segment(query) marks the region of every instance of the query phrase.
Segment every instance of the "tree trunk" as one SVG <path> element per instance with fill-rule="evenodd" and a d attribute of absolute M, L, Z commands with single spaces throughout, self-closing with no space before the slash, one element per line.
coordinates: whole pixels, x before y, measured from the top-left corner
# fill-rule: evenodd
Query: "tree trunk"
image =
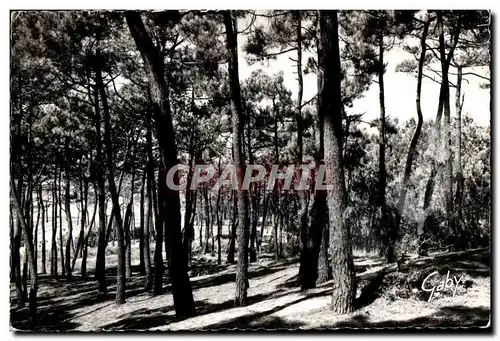
<path fill-rule="evenodd" d="M 456 222 L 456 226 L 458 234 L 457 243 L 457 249 L 467 249 L 467 240 L 465 227 L 463 223 L 462 205 L 464 180 L 461 155 L 462 153 L 461 127 L 462 115 L 462 111 L 464 99 L 463 95 L 461 95 L 462 73 L 462 68 L 460 65 L 457 69 L 457 80 L 455 104 L 457 118 L 456 121 L 456 151 L 455 155 L 456 169 L 456 180 L 457 182 L 455 198 L 455 208 L 457 217 Z"/>
<path fill-rule="evenodd" d="M 105 252 L 107 244 L 106 227 L 106 218 L 105 183 L 104 157 L 102 153 L 101 118 L 99 102 L 99 94 L 97 84 L 93 90 L 93 98 L 95 119 L 96 141 L 96 172 L 97 192 L 98 214 L 99 227 L 98 228 L 98 240 L 96 260 L 96 267 L 95 275 L 98 282 L 98 291 L 101 295 L 107 293 L 106 272 L 106 263 Z M 92 97 L 89 91 L 89 96 L 92 101 Z"/>
<path fill-rule="evenodd" d="M 151 39 L 146 30 L 138 12 L 126 12 L 126 18 L 132 35 L 146 66 L 151 95 L 159 145 L 161 153 L 163 166 L 159 169 L 161 173 L 159 188 L 162 193 L 161 208 L 164 212 L 167 250 L 167 258 L 171 280 L 175 311 L 177 317 L 187 317 L 195 315 L 195 309 L 191 285 L 188 274 L 186 251 L 182 245 L 179 192 L 166 187 L 165 179 L 166 172 L 177 164 L 177 150 L 175 142 L 175 133 L 173 127 L 167 85 L 165 81 L 165 70 L 163 58 L 159 58 L 161 52 L 153 44 Z"/>
<path fill-rule="evenodd" d="M 141 275 L 145 275 L 145 244 L 146 243 L 145 238 L 145 196 L 146 178 L 147 170 L 144 170 L 141 183 L 140 198 L 140 218 L 139 241 L 139 253 L 140 257 L 139 270 Z M 149 241 L 146 242 L 149 243 Z"/>
<path fill-rule="evenodd" d="M 57 165 L 54 168 L 54 177 L 52 195 L 52 223 L 51 246 L 51 269 L 50 274 L 57 279 L 58 277 L 58 265 L 57 256 L 58 258 L 57 249 L 57 217 L 58 219 L 57 210 L 57 206 L 58 202 L 57 197 Z"/>
<path fill-rule="evenodd" d="M 210 196 L 208 192 L 208 188 L 204 188 L 203 190 L 202 188 L 202 193 L 204 200 L 204 206 L 205 212 L 204 210 L 205 220 L 205 242 L 204 253 L 206 254 L 210 252 L 209 246 L 210 230 L 211 221 L 209 204 L 210 198 Z"/>
<path fill-rule="evenodd" d="M 379 182 L 378 195 L 379 225 L 379 229 L 376 229 L 378 235 L 376 239 L 380 239 L 380 234 L 387 234 L 387 221 L 386 198 L 386 177 L 385 154 L 385 146 L 386 142 L 385 129 L 385 103 L 384 80 L 385 65 L 384 64 L 384 39 L 382 30 L 379 30 L 378 38 L 379 52 L 379 67 L 378 74 L 379 96 L 380 115 L 379 124 Z M 386 249 L 390 245 L 385 245 Z"/>
<path fill-rule="evenodd" d="M 98 206 L 99 205 L 98 200 L 98 195 L 97 188 L 95 188 L 94 201 L 95 199 L 94 209 L 91 220 L 89 224 L 89 228 L 86 236 L 82 246 L 83 247 L 82 251 L 82 255 L 81 272 L 82 278 L 86 278 L 87 274 L 87 268 L 86 270 L 88 251 L 88 247 L 89 239 L 91 235 L 93 226 L 95 222 L 95 219 Z M 88 205 L 88 200 L 86 200 L 87 204 L 85 205 Z"/>
<path fill-rule="evenodd" d="M 442 76 L 442 80 L 440 90 L 438 107 L 435 124 L 436 144 L 442 142 L 441 129 L 441 120 L 444 112 L 445 120 L 445 136 L 444 140 L 445 148 L 449 153 L 449 146 L 450 140 L 448 135 L 449 131 L 450 101 L 448 74 L 450 63 L 457 45 L 460 31 L 460 21 L 455 30 L 448 55 L 445 54 L 445 46 L 442 16 L 442 11 L 438 11 L 438 21 L 437 25 L 441 27 L 439 38 L 439 50 L 441 62 Z M 422 239 L 428 225 L 430 216 L 430 204 L 432 199 L 435 183 L 435 177 L 437 173 L 437 167 L 436 160 L 432 158 L 431 165 L 431 172 L 426 186 L 423 209 L 425 214 L 424 218 L 418 227 L 418 232 L 419 239 Z M 445 197 L 446 209 L 448 217 L 448 223 L 453 225 L 451 211 L 453 207 L 451 187 L 452 183 L 450 172 L 452 165 L 451 152 L 445 163 L 445 175 L 448 186 L 445 191 Z M 426 253 L 425 247 L 421 253 L 422 255 Z"/>
<path fill-rule="evenodd" d="M 41 252 L 42 274 L 46 275 L 45 274 L 47 273 L 46 266 L 46 246 L 45 225 L 45 216 L 46 218 L 45 205 L 43 199 L 42 185 L 40 183 L 39 188 L 39 193 L 41 212 L 41 219 L 42 239 Z"/>
<path fill-rule="evenodd" d="M 59 240 L 60 248 L 61 268 L 62 276 L 66 277 L 65 259 L 63 238 L 62 215 L 62 204 L 63 200 L 62 195 L 62 187 L 61 183 L 62 179 L 62 171 L 63 173 L 62 166 L 61 167 L 58 174 L 58 194 L 59 216 Z"/>
<path fill-rule="evenodd" d="M 21 225 L 21 228 L 25 237 L 25 246 L 27 257 L 29 262 L 30 278 L 29 308 L 30 310 L 30 321 L 33 327 L 36 325 L 37 319 L 37 299 L 38 279 L 36 269 L 36 264 L 34 254 L 34 250 L 32 238 L 33 238 L 31 228 L 27 224 L 23 215 L 20 205 L 18 195 L 15 191 L 15 185 L 12 177 L 10 181 L 11 188 L 11 192 L 13 208 L 17 215 L 19 221 Z"/>
<path fill-rule="evenodd" d="M 245 161 L 243 157 L 241 136 L 242 130 L 242 110 L 241 95 L 238 71 L 237 30 L 237 22 L 230 10 L 223 13 L 226 35 L 226 42 L 229 55 L 228 65 L 231 96 L 232 129 L 233 139 L 233 161 L 237 171 L 238 188 L 236 192 L 238 208 L 239 232 L 237 236 L 238 246 L 238 262 L 236 272 L 236 281 L 235 306 L 244 306 L 247 302 L 248 266 L 249 217 L 248 214 L 248 199 L 247 192 L 241 189 L 245 168 Z"/>
<path fill-rule="evenodd" d="M 124 236 L 122 216 L 120 210 L 119 199 L 114 177 L 113 150 L 111 135 L 110 113 L 108 107 L 107 96 L 105 90 L 101 72 L 103 60 L 98 50 L 96 57 L 95 67 L 96 83 L 102 101 L 104 124 L 104 141 L 106 157 L 108 184 L 112 202 L 112 212 L 114 215 L 116 223 L 116 229 L 118 240 L 118 253 L 117 276 L 116 274 L 117 282 L 115 302 L 119 305 L 125 303 L 125 287 L 126 283 L 125 276 L 125 253 Z"/>
<path fill-rule="evenodd" d="M 330 239 L 330 245 L 332 252 L 332 271 L 335 275 L 336 279 L 333 284 L 332 303 L 332 309 L 337 313 L 348 313 L 353 311 L 356 294 L 356 285 L 351 243 L 350 228 L 345 218 L 346 200 L 346 195 L 342 155 L 342 139 L 341 76 L 338 29 L 337 11 L 320 11 L 320 25 L 322 52 L 318 67 L 323 71 L 324 81 L 321 91 L 321 109 L 319 114 L 324 118 L 324 138 L 326 181 L 328 186 L 327 193 L 327 202 L 329 213 Z"/>
<path fill-rule="evenodd" d="M 150 249 L 150 232 L 152 228 L 153 210 L 153 199 L 152 176 L 149 171 L 149 163 L 148 161 L 146 180 L 147 203 L 146 214 L 146 226 L 144 232 L 144 254 L 146 281 L 145 286 L 145 290 L 148 291 L 153 288 L 153 274 L 151 266 Z"/>
<path fill-rule="evenodd" d="M 69 167 L 70 161 L 68 157 L 69 153 L 69 139 L 68 137 L 65 144 L 66 166 L 65 173 L 66 177 L 65 200 L 65 204 L 66 216 L 68 227 L 68 234 L 66 242 L 66 251 L 65 255 L 66 257 L 65 261 L 66 269 L 66 276 L 68 280 L 72 279 L 71 254 L 71 247 L 73 226 L 71 212 L 71 208 L 70 195 L 71 197 L 70 188 L 70 176 Z"/>
<path fill-rule="evenodd" d="M 135 167 L 133 164 L 132 167 L 131 182 L 130 189 L 130 193 L 128 203 L 126 208 L 124 228 L 125 232 L 125 275 L 127 279 L 131 279 L 131 233 L 132 217 L 132 213 L 134 202 L 133 197 L 134 199 L 135 171 Z"/>
<path fill-rule="evenodd" d="M 235 262 L 235 247 L 237 232 L 237 223 L 238 223 L 237 219 L 238 213 L 237 202 L 237 198 L 234 192 L 233 191 L 232 197 L 233 195 L 233 204 L 232 215 L 230 231 L 230 238 L 227 259 L 227 263 L 232 264 L 236 263 Z"/>
<path fill-rule="evenodd" d="M 299 281 L 302 290 L 313 288 L 318 284 L 322 283 L 328 280 L 328 232 L 326 226 L 326 192 L 314 190 L 314 195 L 312 199 L 312 205 L 310 213 L 309 221 L 302 244 L 299 273 Z M 315 119 L 315 155 L 314 153 L 315 166 L 314 173 L 318 174 L 320 165 L 322 162 L 324 152 L 323 141 L 323 119 L 319 114 L 321 106 L 321 99 L 318 94 L 316 103 L 317 111 L 317 116 Z M 322 73 L 319 69 L 317 72 L 317 81 L 318 93 L 322 90 L 323 82 Z M 321 46 L 318 21 L 316 29 L 317 31 L 317 50 L 318 60 L 321 53 Z"/>
<path fill-rule="evenodd" d="M 426 44 L 426 40 L 430 23 L 428 19 L 424 25 L 423 31 L 420 43 L 421 43 L 421 52 L 419 60 L 416 96 L 416 106 L 418 118 L 417 126 L 410 144 L 405 169 L 403 181 L 401 185 L 397 209 L 396 223 L 394 227 L 395 231 L 391 235 L 397 235 L 399 231 L 401 220 L 403 214 L 408 184 L 410 179 L 411 171 L 413 160 L 416 154 L 416 149 L 423 123 L 423 117 L 421 107 L 421 94 L 423 70 L 427 45 Z M 394 261 L 394 247 L 390 244 L 386 255 L 388 261 Z"/>
<path fill-rule="evenodd" d="M 19 309 L 24 307 L 26 302 L 23 293 L 22 280 L 21 263 L 20 246 L 21 248 L 22 230 L 21 223 L 19 218 L 17 218 L 13 220 L 15 221 L 13 234 L 14 242 L 13 240 L 14 247 L 12 251 L 12 257 L 14 277 L 16 290 L 17 306 Z M 19 179 L 18 182 L 22 182 Z M 18 186 L 21 187 L 21 185 Z"/>
<path fill-rule="evenodd" d="M 257 238 L 257 252 L 261 252 L 262 243 L 263 241 L 266 224 L 268 209 L 269 203 L 269 199 L 270 195 L 268 194 L 266 195 L 267 191 L 268 190 L 264 189 L 263 194 L 264 198 L 263 199 L 264 203 L 263 204 L 263 209 L 262 222 L 260 232 L 260 237 Z"/>

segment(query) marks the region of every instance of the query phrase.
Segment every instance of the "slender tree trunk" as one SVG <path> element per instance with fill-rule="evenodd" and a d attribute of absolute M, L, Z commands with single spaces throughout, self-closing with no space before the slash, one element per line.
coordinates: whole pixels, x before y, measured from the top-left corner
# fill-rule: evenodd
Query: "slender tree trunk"
<path fill-rule="evenodd" d="M 329 267 L 328 260 L 328 232 L 326 222 L 326 192 L 314 190 L 309 220 L 309 225 L 302 240 L 302 244 L 299 274 L 299 280 L 302 290 L 313 288 L 318 284 L 328 281 L 328 271 Z M 314 153 L 315 165 L 314 174 L 318 174 L 320 165 L 322 161 L 324 152 L 323 141 L 323 119 L 319 114 L 321 106 L 321 96 L 317 95 L 317 116 L 315 122 L 315 155 Z M 318 93 L 322 92 L 323 82 L 321 70 L 317 70 L 317 79 Z M 317 50 L 318 58 L 321 54 L 321 46 L 318 21 L 317 30 Z"/>
<path fill-rule="evenodd" d="M 211 221 L 209 205 L 210 196 L 209 198 L 208 188 L 204 188 L 206 189 L 202 189 L 202 194 L 204 198 L 204 206 L 205 212 L 204 210 L 205 220 L 205 243 L 204 252 L 205 254 L 210 252 L 209 246 L 210 230 Z"/>
<path fill-rule="evenodd" d="M 450 94 L 450 90 L 448 73 L 450 64 L 445 60 L 446 56 L 445 52 L 444 29 L 442 15 L 442 11 L 438 11 L 437 15 L 438 19 L 438 23 L 441 27 L 441 33 L 439 37 L 440 47 L 440 55 L 442 62 L 442 82 L 444 85 L 444 106 L 443 110 L 444 120 L 443 129 L 445 133 L 444 136 L 444 141 L 446 157 L 444 170 L 445 184 L 445 196 L 446 210 L 448 225 L 451 231 L 454 231 L 457 240 L 459 238 L 458 234 L 460 233 L 456 228 L 454 213 L 453 192 L 453 155 L 452 151 L 451 124 Z M 460 29 L 460 19 L 459 19 L 456 30 L 456 37 L 453 38 L 453 41 L 458 41 Z"/>
<path fill-rule="evenodd" d="M 265 229 L 267 220 L 267 216 L 269 203 L 269 199 L 270 195 L 268 193 L 266 196 L 267 191 L 264 188 L 263 195 L 263 202 L 264 200 L 263 206 L 262 225 L 261 223 L 260 236 L 257 242 L 257 249 L 260 253 L 261 252 L 261 248 L 264 236 Z"/>
<path fill-rule="evenodd" d="M 235 262 L 235 247 L 237 232 L 237 225 L 238 221 L 237 218 L 238 214 L 237 199 L 236 195 L 233 191 L 232 197 L 233 195 L 233 205 L 231 222 L 229 248 L 228 247 L 227 263 L 232 264 L 236 263 Z"/>
<path fill-rule="evenodd" d="M 145 289 L 147 292 L 153 288 L 153 274 L 151 266 L 150 249 L 150 232 L 152 227 L 153 207 L 152 182 L 153 180 L 150 171 L 149 161 L 148 161 L 146 180 L 147 203 L 146 214 L 146 226 L 144 232 L 144 261 L 146 278 Z"/>
<path fill-rule="evenodd" d="M 245 161 L 243 157 L 241 136 L 242 130 L 242 110 L 241 95 L 238 71 L 237 32 L 237 23 L 231 11 L 225 11 L 223 14 L 226 31 L 226 39 L 227 49 L 230 55 L 228 60 L 229 68 L 229 79 L 231 94 L 231 101 L 232 123 L 234 163 L 236 167 L 237 171 L 238 188 L 236 192 L 238 208 L 239 232 L 237 237 L 238 245 L 238 262 L 236 272 L 236 281 L 235 306 L 245 306 L 247 302 L 248 270 L 248 252 L 249 230 L 248 201 L 248 193 L 241 189 L 245 167 Z"/>
<path fill-rule="evenodd" d="M 384 61 L 384 37 L 381 29 L 378 35 L 379 55 L 378 86 L 379 84 L 379 104 L 380 108 L 379 131 L 379 182 L 378 195 L 379 225 L 379 229 L 376 229 L 378 235 L 375 239 L 380 239 L 380 234 L 387 234 L 387 227 L 386 192 L 386 177 L 385 154 L 386 135 L 385 134 L 385 102 L 384 79 L 385 68 Z M 385 245 L 386 249 L 390 245 Z M 380 254 L 384 255 L 381 251 Z"/>
<path fill-rule="evenodd" d="M 61 167 L 58 174 L 58 194 L 59 216 L 59 238 L 60 250 L 61 266 L 62 276 L 66 277 L 65 259 L 63 238 L 62 215 L 62 204 L 63 200 L 62 191 L 62 187 L 61 183 L 62 179 L 62 174 L 63 170 L 61 165 Z"/>
<path fill-rule="evenodd" d="M 416 154 L 416 149 L 423 123 L 423 117 L 421 107 L 421 95 L 422 83 L 423 69 L 426 51 L 426 40 L 430 23 L 428 19 L 424 25 L 423 31 L 420 42 L 421 48 L 421 52 L 419 60 L 416 96 L 416 106 L 418 118 L 417 126 L 410 144 L 405 169 L 403 181 L 401 186 L 397 208 L 396 224 L 395 225 L 393 235 L 397 235 L 399 231 L 401 220 L 403 214 L 408 184 L 410 179 L 413 160 Z M 390 245 L 386 255 L 387 256 L 387 260 L 392 262 L 394 259 L 394 249 L 392 245 Z"/>
<path fill-rule="evenodd" d="M 143 275 L 145 274 L 145 242 L 146 244 L 145 237 L 145 198 L 146 176 L 147 172 L 148 171 L 144 170 L 141 183 L 140 198 L 140 218 L 139 241 L 139 245 L 140 267 L 139 265 L 140 274 Z M 149 241 L 146 242 L 149 243 Z"/>
<path fill-rule="evenodd" d="M 21 260 L 20 249 L 21 245 L 22 231 L 20 219 L 16 216 L 14 227 L 14 245 L 12 259 L 13 257 L 13 265 L 15 284 L 16 289 L 17 307 L 22 309 L 25 305 L 25 298 L 23 294 L 22 279 L 21 264 Z M 17 216 L 17 212 L 12 212 L 15 213 Z M 21 182 L 21 180 L 18 181 Z"/>
<path fill-rule="evenodd" d="M 127 279 L 131 279 L 131 235 L 132 215 L 132 211 L 134 203 L 133 197 L 134 195 L 135 173 L 135 168 L 136 167 L 132 166 L 132 170 L 130 192 L 128 203 L 126 208 L 125 217 L 124 227 L 125 233 L 125 275 Z"/>
<path fill-rule="evenodd" d="M 97 86 L 94 86 L 93 97 L 95 118 L 96 142 L 96 165 L 97 189 L 98 215 L 99 226 L 98 229 L 98 237 L 96 261 L 96 271 L 95 273 L 99 288 L 99 293 L 103 294 L 107 293 L 106 273 L 106 263 L 105 252 L 107 244 L 106 227 L 105 178 L 104 161 L 104 157 L 102 153 L 101 118 L 99 102 L 99 95 Z M 92 97 L 90 92 L 88 97 Z"/>
<path fill-rule="evenodd" d="M 445 149 L 449 154 L 445 163 L 445 176 L 448 186 L 445 191 L 445 195 L 446 209 L 448 217 L 448 224 L 453 225 L 451 211 L 453 207 L 452 194 L 450 187 L 452 188 L 451 172 L 452 162 L 449 146 L 450 140 L 448 135 L 449 131 L 450 102 L 450 98 L 448 76 L 449 66 L 458 42 L 460 30 L 460 20 L 456 26 L 451 46 L 446 56 L 444 35 L 442 15 L 442 11 L 438 11 L 437 17 L 438 21 L 437 25 L 441 27 L 439 35 L 439 49 L 442 73 L 442 80 L 440 89 L 438 109 L 435 124 L 435 144 L 445 142 Z M 423 236 L 427 229 L 429 223 L 430 213 L 430 207 L 435 185 L 435 177 L 437 173 L 437 163 L 435 159 L 431 160 L 431 170 L 424 196 L 424 203 L 423 208 L 425 216 L 418 227 L 418 232 L 419 239 L 423 239 Z M 444 112 L 445 119 L 445 137 L 443 141 L 441 131 L 441 120 Z M 421 247 L 421 254 L 426 254 L 426 249 Z M 454 226 L 450 227 L 454 230 Z"/>
<path fill-rule="evenodd" d="M 70 176 L 69 167 L 70 161 L 68 157 L 69 151 L 69 138 L 67 138 L 65 143 L 66 165 L 65 173 L 66 177 L 65 200 L 65 204 L 66 216 L 68 227 L 68 234 L 66 242 L 66 251 L 65 255 L 66 257 L 65 261 L 66 269 L 66 276 L 68 280 L 72 279 L 71 254 L 71 247 L 73 226 L 71 212 L 71 208 L 70 195 L 71 197 L 70 188 Z"/>
<path fill-rule="evenodd" d="M 57 217 L 58 219 L 57 210 L 58 201 L 57 198 L 57 166 L 54 166 L 54 177 L 52 195 L 52 224 L 51 247 L 51 275 L 58 279 L 58 263 L 57 256 L 58 258 L 57 249 Z"/>
<path fill-rule="evenodd" d="M 103 60 L 98 50 L 96 57 L 95 69 L 96 79 L 96 84 L 102 101 L 104 124 L 104 142 L 106 155 L 107 173 L 109 189 L 113 207 L 112 212 L 115 216 L 117 237 L 118 237 L 118 249 L 117 280 L 116 295 L 115 302 L 119 305 L 125 303 L 125 287 L 126 283 L 125 274 L 125 251 L 124 238 L 123 223 L 120 209 L 118 193 L 115 182 L 114 177 L 113 150 L 111 135 L 111 131 L 110 116 L 107 99 L 101 72 Z"/>
<path fill-rule="evenodd" d="M 89 239 L 91 235 L 93 226 L 95 222 L 95 219 L 99 204 L 98 201 L 98 192 L 96 186 L 95 188 L 94 201 L 95 199 L 94 209 L 91 220 L 89 224 L 89 228 L 86 236 L 82 246 L 82 253 L 81 272 L 82 278 L 86 278 L 87 274 L 87 266 L 86 268 L 87 263 L 88 249 Z M 87 196 L 86 203 L 86 207 L 88 204 L 88 198 Z"/>
<path fill-rule="evenodd" d="M 332 270 L 337 280 L 333 282 L 332 309 L 337 313 L 348 313 L 353 311 L 356 294 L 356 285 L 351 243 L 350 228 L 345 218 L 346 200 L 346 195 L 342 154 L 342 129 L 341 76 L 338 29 L 337 11 L 320 11 L 320 27 L 322 47 L 322 53 L 319 63 L 319 68 L 323 71 L 324 82 L 321 94 L 321 106 L 320 115 L 324 117 L 324 138 L 326 181 L 329 187 L 327 191 L 327 201 L 329 213 L 330 239 L 330 245 L 332 252 Z"/>
<path fill-rule="evenodd" d="M 455 198 L 455 209 L 457 218 L 455 223 L 456 223 L 458 238 L 457 243 L 458 249 L 467 249 L 467 241 L 465 227 L 463 223 L 462 204 L 464 179 L 462 167 L 462 141 L 461 137 L 462 131 L 462 110 L 464 99 L 463 95 L 461 94 L 462 74 L 462 68 L 460 65 L 457 69 L 457 77 L 455 102 L 456 116 L 457 114 L 456 125 L 456 150 L 455 154 L 456 170 L 456 182 L 457 182 Z"/>
<path fill-rule="evenodd" d="M 46 210 L 45 212 L 46 207 L 44 203 L 43 196 L 42 186 L 40 183 L 39 188 L 39 195 L 41 211 L 41 219 L 42 239 L 41 252 L 42 274 L 46 275 L 45 274 L 47 273 L 46 266 L 46 243 L 45 228 Z"/>
<path fill-rule="evenodd" d="M 217 223 L 217 236 L 218 252 L 217 263 L 218 265 L 222 264 L 221 253 L 221 240 L 222 228 L 223 222 L 221 214 L 221 187 L 219 187 L 217 195 L 215 211 Z M 220 175 L 220 159 L 219 157 L 219 177 Z"/>
<path fill-rule="evenodd" d="M 296 119 L 297 125 L 297 145 L 298 149 L 296 162 L 298 167 L 302 164 L 303 152 L 303 144 L 302 111 L 303 87 L 302 64 L 302 33 L 301 10 L 296 12 L 297 22 L 297 74 L 298 86 L 297 109 Z M 305 268 L 310 266 L 309 261 L 310 263 L 312 245 L 308 245 L 308 214 L 306 196 L 306 191 L 298 192 L 300 207 L 298 216 L 300 235 L 300 256 L 299 279 L 303 288 L 304 288 L 305 274 Z M 314 284 L 315 278 L 311 279 Z"/>
<path fill-rule="evenodd" d="M 10 181 L 11 189 L 11 195 L 13 199 L 12 201 L 14 210 L 16 213 L 19 221 L 21 225 L 21 228 L 25 237 L 25 250 L 29 262 L 30 278 L 29 308 L 30 310 L 30 321 L 33 327 L 37 324 L 37 299 L 38 279 L 36 270 L 36 266 L 34 254 L 34 250 L 32 238 L 33 238 L 31 228 L 27 224 L 23 215 L 21 207 L 19 201 L 18 195 L 15 191 L 15 185 L 12 177 Z"/>

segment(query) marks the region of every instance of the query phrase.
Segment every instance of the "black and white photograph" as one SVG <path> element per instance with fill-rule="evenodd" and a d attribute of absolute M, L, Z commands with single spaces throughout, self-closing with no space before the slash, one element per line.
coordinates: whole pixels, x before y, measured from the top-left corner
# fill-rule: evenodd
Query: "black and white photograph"
<path fill-rule="evenodd" d="M 9 157 L 9 213 L 6 201 L 4 220 L 9 227 L 9 323 L 11 332 L 205 332 L 401 330 L 492 332 L 492 215 L 492 45 L 493 15 L 490 10 L 260 9 L 9 10 L 9 133 L 5 158 Z"/>

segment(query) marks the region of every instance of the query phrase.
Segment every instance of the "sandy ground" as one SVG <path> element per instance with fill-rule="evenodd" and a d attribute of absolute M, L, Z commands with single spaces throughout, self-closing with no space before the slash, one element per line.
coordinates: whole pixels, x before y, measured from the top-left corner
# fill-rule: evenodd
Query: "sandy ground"
<path fill-rule="evenodd" d="M 42 276 L 39 294 L 41 325 L 40 330 L 110 331 L 121 330 L 139 330 L 162 331 L 171 330 L 258 329 L 363 328 L 414 327 L 487 326 L 490 314 L 490 282 L 488 265 L 472 261 L 469 256 L 463 256 L 461 261 L 452 260 L 452 268 L 468 267 L 475 284 L 469 288 L 458 291 L 455 297 L 438 297 L 430 302 L 409 298 L 389 299 L 385 297 L 375 297 L 366 305 L 347 315 L 336 315 L 329 309 L 332 280 L 315 289 L 302 292 L 297 286 L 298 263 L 294 261 L 275 261 L 268 258 L 249 265 L 250 275 L 247 306 L 233 309 L 233 301 L 235 290 L 234 277 L 235 265 L 207 265 L 195 260 L 198 269 L 211 269 L 212 274 L 191 277 L 194 299 L 196 303 L 197 316 L 182 320 L 176 319 L 170 285 L 165 285 L 166 293 L 155 297 L 143 291 L 144 278 L 135 272 L 127 285 L 127 302 L 119 307 L 114 304 L 114 276 L 109 274 L 109 294 L 105 297 L 97 298 L 96 281 L 76 279 L 71 282 L 58 281 Z M 357 277 L 360 281 L 367 280 L 382 272 L 394 271 L 396 266 L 386 266 L 376 259 L 356 259 Z M 11 310 L 14 327 L 22 329 L 22 311 Z M 415 263 L 418 267 L 431 262 L 423 260 Z M 112 263 L 115 256 L 111 253 L 108 264 Z M 205 256 L 203 262 L 210 261 L 210 257 Z M 11 285 L 11 296 L 16 293 Z M 359 287 L 358 296 L 362 293 Z"/>

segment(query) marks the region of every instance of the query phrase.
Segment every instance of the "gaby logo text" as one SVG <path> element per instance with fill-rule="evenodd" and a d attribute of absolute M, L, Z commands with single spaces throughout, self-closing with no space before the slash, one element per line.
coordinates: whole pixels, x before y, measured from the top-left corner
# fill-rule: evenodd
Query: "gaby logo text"
<path fill-rule="evenodd" d="M 434 277 L 439 275 L 439 271 L 435 271 L 427 276 L 422 283 L 421 289 L 426 292 L 431 292 L 429 297 L 428 302 L 430 302 L 436 293 L 443 292 L 448 290 L 453 291 L 453 297 L 455 297 L 458 287 L 459 283 L 463 282 L 464 276 L 463 278 L 463 274 L 458 280 L 456 276 L 450 277 L 450 271 L 447 272 L 446 279 L 442 280 L 436 285 L 430 285 L 430 279 Z"/>

